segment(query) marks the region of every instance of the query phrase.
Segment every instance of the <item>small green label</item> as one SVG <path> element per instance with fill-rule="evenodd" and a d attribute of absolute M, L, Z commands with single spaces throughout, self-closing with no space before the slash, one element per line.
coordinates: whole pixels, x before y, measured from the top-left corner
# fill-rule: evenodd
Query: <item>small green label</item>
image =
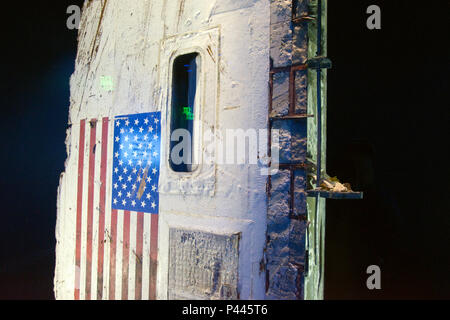
<path fill-rule="evenodd" d="M 194 115 L 191 108 L 189 107 L 183 107 L 183 115 L 184 113 L 186 115 L 186 119 L 189 120 L 194 120 Z"/>
<path fill-rule="evenodd" d="M 103 90 L 108 91 L 112 91 L 114 89 L 113 78 L 110 76 L 101 76 L 100 82 L 101 80 L 101 86 Z"/>

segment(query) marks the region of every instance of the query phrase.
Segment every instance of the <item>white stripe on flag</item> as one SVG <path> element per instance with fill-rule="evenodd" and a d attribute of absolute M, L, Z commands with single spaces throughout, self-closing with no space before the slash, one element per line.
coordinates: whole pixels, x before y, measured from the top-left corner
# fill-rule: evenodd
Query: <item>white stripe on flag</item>
<path fill-rule="evenodd" d="M 149 287 L 150 279 L 150 241 L 151 219 L 151 215 L 145 213 L 144 218 L 144 224 L 143 228 L 144 232 L 143 259 L 142 270 L 142 278 L 143 276 L 142 285 L 142 300 L 149 300 L 149 295 L 150 285 Z"/>
<path fill-rule="evenodd" d="M 123 236 L 123 224 L 124 210 L 117 210 L 117 234 L 116 257 L 116 269 L 115 292 L 115 300 L 121 300 L 122 294 L 122 270 Z"/>
<path fill-rule="evenodd" d="M 104 264 L 103 271 L 104 269 L 103 284 L 103 294 L 102 296 L 103 300 L 109 299 L 109 293 L 110 257 L 111 243 L 112 239 L 111 230 L 111 193 L 112 159 L 113 149 L 114 121 L 108 121 L 108 130 L 107 163 L 106 186 L 106 192 L 105 215 L 105 236 L 104 259 Z"/>
<path fill-rule="evenodd" d="M 130 212 L 130 229 L 129 252 L 129 258 L 128 287 L 128 300 L 135 300 L 135 277 L 136 255 L 136 236 L 137 216 L 137 212 Z"/>
<path fill-rule="evenodd" d="M 94 205 L 92 225 L 92 264 L 91 268 L 92 272 L 91 277 L 91 299 L 96 301 L 97 297 L 97 290 L 98 268 L 98 250 L 99 244 L 98 240 L 99 232 L 99 219 L 100 211 L 99 213 L 100 205 L 100 186 L 101 188 L 100 179 L 101 160 L 102 140 L 102 121 L 99 119 L 96 126 L 95 162 L 94 189 L 93 203 Z"/>

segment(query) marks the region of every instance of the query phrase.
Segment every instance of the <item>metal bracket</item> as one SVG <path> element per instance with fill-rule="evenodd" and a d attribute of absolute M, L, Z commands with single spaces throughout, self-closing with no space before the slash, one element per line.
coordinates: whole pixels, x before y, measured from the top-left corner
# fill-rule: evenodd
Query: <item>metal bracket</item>
<path fill-rule="evenodd" d="M 328 58 L 323 56 L 319 56 L 317 57 L 311 58 L 306 62 L 307 68 L 316 70 L 325 69 L 331 69 L 332 67 L 332 61 Z"/>
<path fill-rule="evenodd" d="M 343 199 L 354 200 L 358 200 L 363 199 L 364 195 L 362 192 L 336 192 L 320 190 L 311 190 L 307 191 L 307 196 L 310 197 L 316 197 L 318 196 L 322 198 L 339 200 Z"/>
<path fill-rule="evenodd" d="M 306 250 L 305 253 L 304 271 L 304 276 L 307 277 L 309 273 L 309 250 Z"/>
<path fill-rule="evenodd" d="M 315 17 L 307 15 L 303 15 L 305 16 L 293 17 L 292 22 L 294 24 L 299 24 L 303 22 L 308 22 L 317 20 L 316 19 Z"/>

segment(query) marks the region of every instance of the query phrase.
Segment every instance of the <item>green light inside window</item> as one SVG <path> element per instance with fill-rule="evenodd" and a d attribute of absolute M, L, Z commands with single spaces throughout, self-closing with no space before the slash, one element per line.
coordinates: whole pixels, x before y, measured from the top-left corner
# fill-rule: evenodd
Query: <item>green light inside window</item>
<path fill-rule="evenodd" d="M 197 52 L 192 54 L 181 55 L 174 60 L 172 78 L 172 94 L 171 117 L 171 136 L 174 131 L 178 129 L 186 129 L 190 134 L 190 152 L 183 154 L 186 150 L 182 151 L 180 157 L 188 158 L 186 163 L 176 164 L 170 160 L 170 164 L 172 169 L 177 172 L 191 172 L 195 169 L 194 160 L 194 127 L 195 109 L 200 58 Z M 171 141 L 171 145 L 170 149 L 172 154 L 172 148 L 182 141 Z"/>

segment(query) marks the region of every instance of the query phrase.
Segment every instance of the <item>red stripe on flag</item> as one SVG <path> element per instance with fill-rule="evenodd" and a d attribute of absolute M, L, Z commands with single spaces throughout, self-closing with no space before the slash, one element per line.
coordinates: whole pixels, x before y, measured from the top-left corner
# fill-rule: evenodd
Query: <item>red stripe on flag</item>
<path fill-rule="evenodd" d="M 98 261 L 97 268 L 98 272 L 97 283 L 97 299 L 102 301 L 103 293 L 103 279 L 104 257 L 105 221 L 106 188 L 107 160 L 108 132 L 108 128 L 109 120 L 106 116 L 102 121 L 102 137 L 101 144 L 102 148 L 101 152 L 100 179 L 101 184 L 100 191 L 99 215 L 98 244 Z"/>
<path fill-rule="evenodd" d="M 111 228 L 110 232 L 111 234 L 110 257 L 110 264 L 109 285 L 109 300 L 115 300 L 115 290 L 116 268 L 116 259 L 117 237 L 117 210 L 111 210 Z"/>
<path fill-rule="evenodd" d="M 137 215 L 136 241 L 136 261 L 135 284 L 135 300 L 142 300 L 142 271 L 143 249 L 143 234 L 144 216 L 144 212 L 138 212 Z"/>
<path fill-rule="evenodd" d="M 129 265 L 129 257 L 130 235 L 130 211 L 124 211 L 123 224 L 123 245 L 122 268 L 122 300 L 128 300 L 128 285 Z"/>
<path fill-rule="evenodd" d="M 91 283 L 92 257 L 92 240 L 93 234 L 92 230 L 93 224 L 93 215 L 94 205 L 93 201 L 94 195 L 95 156 L 95 150 L 96 128 L 97 120 L 93 118 L 90 122 L 91 129 L 90 132 L 89 161 L 89 175 L 88 190 L 87 227 L 87 232 L 86 267 L 86 276 L 85 297 L 86 301 L 91 299 Z"/>
<path fill-rule="evenodd" d="M 150 254 L 150 285 L 149 300 L 156 300 L 156 290 L 157 268 L 157 259 L 158 237 L 158 214 L 151 214 L 151 231 Z"/>
<path fill-rule="evenodd" d="M 80 291 L 81 251 L 81 240 L 82 218 L 82 206 L 83 184 L 84 153 L 85 137 L 85 120 L 81 120 L 80 125 L 80 129 L 78 151 L 78 169 L 77 202 L 76 230 L 76 241 L 75 264 L 75 286 L 74 299 L 79 301 L 80 297 Z"/>

